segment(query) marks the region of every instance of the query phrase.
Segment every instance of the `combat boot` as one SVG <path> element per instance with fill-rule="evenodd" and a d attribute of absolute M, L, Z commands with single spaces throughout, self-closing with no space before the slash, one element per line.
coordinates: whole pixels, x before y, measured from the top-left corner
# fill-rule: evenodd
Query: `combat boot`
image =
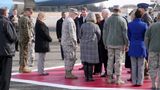
<path fill-rule="evenodd" d="M 19 71 L 19 73 L 30 73 L 32 71 L 30 69 L 24 66 L 20 66 Z"/>
<path fill-rule="evenodd" d="M 77 77 L 70 72 L 72 71 L 66 71 L 65 75 L 65 79 L 77 79 L 79 77 Z"/>
<path fill-rule="evenodd" d="M 156 77 L 151 77 L 152 85 L 152 90 L 156 90 L 157 87 L 156 82 Z"/>
<path fill-rule="evenodd" d="M 116 80 L 117 78 L 116 83 L 116 84 L 120 85 L 125 83 L 121 78 L 121 76 L 119 75 L 117 75 Z"/>
<path fill-rule="evenodd" d="M 107 83 L 110 84 L 115 83 L 115 81 L 112 76 L 114 75 L 109 75 L 108 78 Z"/>

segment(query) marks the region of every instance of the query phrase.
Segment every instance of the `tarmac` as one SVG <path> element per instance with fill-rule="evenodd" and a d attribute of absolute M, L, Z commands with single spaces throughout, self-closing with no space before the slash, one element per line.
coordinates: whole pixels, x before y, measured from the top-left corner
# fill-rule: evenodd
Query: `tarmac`
<path fill-rule="evenodd" d="M 56 34 L 55 25 L 56 27 L 56 22 L 60 17 L 61 16 L 60 13 L 46 13 L 46 20 L 45 22 L 47 26 L 48 26 L 50 30 L 50 34 L 52 38 L 52 43 L 50 43 L 50 47 L 51 51 L 47 53 L 45 64 L 45 68 L 47 68 L 59 66 L 64 66 L 64 62 L 61 58 L 60 47 L 60 45 L 57 39 Z M 22 83 L 16 82 L 11 81 L 10 88 L 9 90 L 69 90 L 67 89 L 62 88 L 64 87 L 60 88 L 52 87 L 41 86 L 33 84 Z M 16 54 L 13 60 L 12 74 L 13 73 L 17 73 L 19 68 L 19 52 L 16 52 Z M 37 69 L 37 53 L 36 55 L 36 60 L 34 62 L 34 66 L 31 68 L 32 70 Z M 77 57 L 78 59 L 76 63 L 80 63 L 79 56 L 80 56 L 79 53 L 79 49 L 78 47 L 77 53 Z M 34 23 L 36 20 L 37 13 L 35 13 L 33 17 L 34 17 Z"/>

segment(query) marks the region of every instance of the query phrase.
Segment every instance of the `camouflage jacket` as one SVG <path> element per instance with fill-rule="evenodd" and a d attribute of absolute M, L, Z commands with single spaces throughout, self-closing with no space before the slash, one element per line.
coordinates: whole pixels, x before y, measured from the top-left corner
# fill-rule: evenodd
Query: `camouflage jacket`
<path fill-rule="evenodd" d="M 32 19 L 27 16 L 22 16 L 19 20 L 19 29 L 20 39 L 19 39 L 21 43 L 28 43 L 32 37 L 30 36 L 32 36 L 33 28 L 33 24 Z"/>
<path fill-rule="evenodd" d="M 65 19 L 62 26 L 62 37 L 61 44 L 64 45 L 69 45 L 76 46 L 77 42 L 76 44 L 77 40 L 76 31 L 76 26 L 74 20 L 71 18 L 69 17 Z"/>

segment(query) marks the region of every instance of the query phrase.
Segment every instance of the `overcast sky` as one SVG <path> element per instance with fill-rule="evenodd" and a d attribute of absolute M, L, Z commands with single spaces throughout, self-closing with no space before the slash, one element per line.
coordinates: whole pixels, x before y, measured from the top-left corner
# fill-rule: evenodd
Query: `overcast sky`
<path fill-rule="evenodd" d="M 103 4 L 105 4 L 106 7 L 112 7 L 114 5 L 118 5 L 122 6 L 128 4 L 132 4 L 137 5 L 139 3 L 151 3 L 150 0 L 107 0 L 109 1 L 104 1 Z M 95 4 L 98 5 L 100 4 Z"/>

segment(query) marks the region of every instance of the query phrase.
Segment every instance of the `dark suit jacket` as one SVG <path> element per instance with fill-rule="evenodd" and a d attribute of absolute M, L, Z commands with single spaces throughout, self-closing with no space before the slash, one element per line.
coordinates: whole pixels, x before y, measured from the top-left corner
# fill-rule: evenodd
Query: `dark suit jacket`
<path fill-rule="evenodd" d="M 84 23 L 82 15 L 79 19 L 79 23 L 80 27 L 82 27 L 80 26 Z"/>
<path fill-rule="evenodd" d="M 79 20 L 78 16 L 74 21 L 76 26 L 76 31 L 77 37 L 77 41 L 79 44 L 79 33 L 80 27 Z"/>
<path fill-rule="evenodd" d="M 52 40 L 52 39 L 49 34 L 49 30 L 47 26 L 45 25 L 46 24 L 39 20 L 36 21 L 35 30 L 35 52 L 49 52 L 50 51 L 49 46 L 49 42 L 53 41 Z"/>
<path fill-rule="evenodd" d="M 0 16 L 0 56 L 14 56 L 15 54 L 15 43 L 17 40 L 17 35 L 15 29 L 9 19 L 3 16 Z"/>
<path fill-rule="evenodd" d="M 101 38 L 98 44 L 99 56 L 99 60 L 104 63 L 107 62 L 108 58 L 108 54 L 107 56 L 108 53 L 107 50 L 106 50 L 102 39 L 103 35 L 103 28 L 105 20 L 100 21 L 102 22 L 97 23 L 100 28 L 101 32 Z"/>
<path fill-rule="evenodd" d="M 58 40 L 60 37 L 61 39 L 62 33 L 62 29 L 63 19 L 61 18 L 57 21 L 56 26 L 56 32 Z"/>

